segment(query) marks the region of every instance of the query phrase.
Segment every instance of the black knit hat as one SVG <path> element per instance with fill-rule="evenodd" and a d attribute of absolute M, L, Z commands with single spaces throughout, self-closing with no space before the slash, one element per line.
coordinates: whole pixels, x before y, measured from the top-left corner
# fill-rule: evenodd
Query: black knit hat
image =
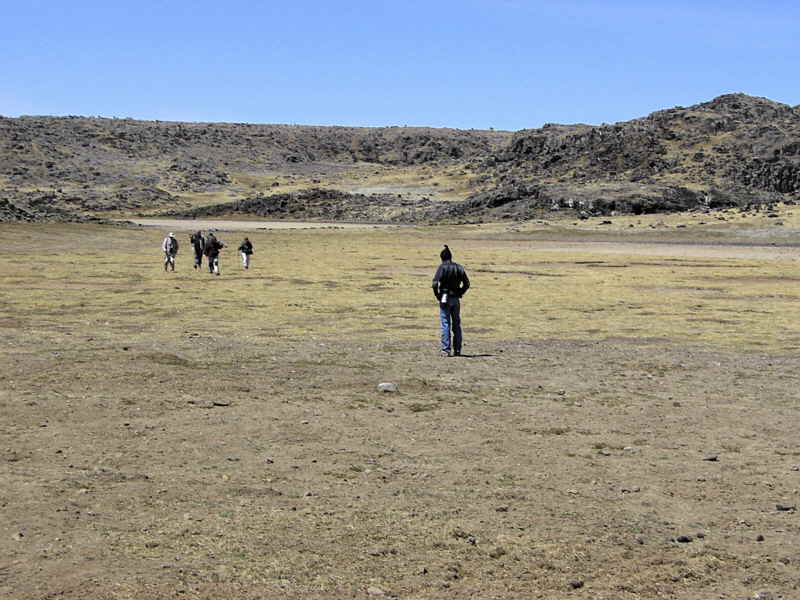
<path fill-rule="evenodd" d="M 444 248 L 440 253 L 440 257 L 443 262 L 452 260 L 452 254 L 448 246 L 449 245 L 444 244 Z"/>

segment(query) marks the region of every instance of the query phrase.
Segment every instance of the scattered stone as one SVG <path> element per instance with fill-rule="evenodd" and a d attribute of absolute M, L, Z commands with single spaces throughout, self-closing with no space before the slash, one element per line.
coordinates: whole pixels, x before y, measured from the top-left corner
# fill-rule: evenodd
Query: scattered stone
<path fill-rule="evenodd" d="M 385 596 L 385 592 L 381 589 L 377 587 L 373 586 L 371 586 L 367 588 L 367 593 L 369 596 L 376 597 L 380 597 Z"/>
<path fill-rule="evenodd" d="M 795 505 L 790 505 L 776 504 L 776 510 L 785 512 L 789 511 L 793 512 L 797 510 Z"/>
<path fill-rule="evenodd" d="M 274 464 L 274 459 L 270 457 L 265 457 L 265 462 L 268 464 Z"/>
<path fill-rule="evenodd" d="M 766 538 L 762 535 L 758 535 L 756 538 L 756 541 L 759 542 L 763 542 L 765 539 Z"/>
<path fill-rule="evenodd" d="M 680 535 L 682 536 L 679 536 L 674 540 L 680 543 L 689 543 L 693 541 L 693 538 L 690 536 Z"/>
<path fill-rule="evenodd" d="M 213 401 L 213 406 L 223 407 L 227 407 L 231 405 L 231 403 L 226 401 Z"/>
<path fill-rule="evenodd" d="M 502 547 L 496 547 L 496 548 L 489 552 L 489 556 L 494 559 L 500 558 L 506 554 L 507 554 L 507 551 Z"/>
<path fill-rule="evenodd" d="M 753 600 L 773 600 L 774 597 L 772 593 L 768 591 L 758 591 L 752 596 Z"/>
<path fill-rule="evenodd" d="M 215 404 L 213 401 L 207 400 L 201 400 L 191 399 L 187 402 L 199 408 L 210 409 L 214 408 Z"/>
<path fill-rule="evenodd" d="M 398 391 L 398 386 L 393 383 L 386 382 L 378 384 L 377 389 L 378 391 L 386 393 L 394 393 Z"/>
<path fill-rule="evenodd" d="M 703 539 L 705 538 L 705 534 L 701 532 L 698 532 L 696 535 L 697 538 L 699 539 Z"/>
<path fill-rule="evenodd" d="M 584 587 L 584 581 L 580 580 L 576 580 L 569 583 L 569 587 L 574 590 L 580 589 Z"/>
<path fill-rule="evenodd" d="M 705 461 L 717 462 L 719 458 L 719 456 L 717 455 L 709 455 L 705 457 L 702 459 Z"/>
<path fill-rule="evenodd" d="M 495 508 L 496 512 L 508 512 L 509 510 L 509 506 L 500 506 Z"/>
<path fill-rule="evenodd" d="M 240 457 L 230 456 L 225 458 L 227 459 L 225 460 L 232 462 L 237 462 L 241 460 Z"/>

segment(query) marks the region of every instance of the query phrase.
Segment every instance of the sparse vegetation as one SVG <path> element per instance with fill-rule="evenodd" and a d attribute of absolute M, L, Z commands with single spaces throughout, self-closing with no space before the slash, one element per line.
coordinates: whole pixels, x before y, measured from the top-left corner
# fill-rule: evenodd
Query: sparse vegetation
<path fill-rule="evenodd" d="M 66 599 L 167 597 L 252 599 L 272 595 L 294 598 L 357 596 L 374 587 L 388 595 L 442 598 L 463 595 L 507 598 L 585 593 L 595 596 L 704 598 L 709 595 L 750 596 L 761 590 L 792 590 L 792 513 L 770 510 L 775 504 L 794 505 L 795 382 L 798 317 L 794 247 L 784 245 L 751 216 L 744 225 L 725 224 L 716 245 L 699 244 L 709 227 L 676 229 L 670 217 L 628 217 L 642 229 L 632 234 L 624 223 L 522 223 L 436 228 L 247 231 L 256 248 L 252 270 L 242 271 L 230 250 L 224 251 L 221 278 L 193 270 L 184 249 L 174 275 L 160 270 L 160 230 L 72 224 L 0 226 L 4 241 L 0 322 L 4 485 L 0 495 L 7 534 L 0 541 L 0 595 L 26 600 L 57 595 Z M 437 358 L 437 323 L 428 288 L 440 239 L 445 239 L 471 272 L 474 285 L 464 302 L 465 359 Z M 376 392 L 381 381 L 396 382 L 398 394 Z M 796 223 L 795 207 L 784 207 L 782 219 Z M 221 231 L 222 240 L 235 243 L 239 233 Z"/>

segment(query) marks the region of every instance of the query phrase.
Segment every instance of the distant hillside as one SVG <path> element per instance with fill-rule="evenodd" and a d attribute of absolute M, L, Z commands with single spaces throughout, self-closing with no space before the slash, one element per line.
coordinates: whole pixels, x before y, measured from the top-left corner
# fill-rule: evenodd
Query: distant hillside
<path fill-rule="evenodd" d="M 508 147 L 493 156 L 497 172 L 518 176 L 557 178 L 585 181 L 609 180 L 646 181 L 664 181 L 691 184 L 727 186 L 733 183 L 768 191 L 791 193 L 800 191 L 800 109 L 761 98 L 732 93 L 689 108 L 676 107 L 627 122 L 594 127 L 582 125 L 568 126 L 548 125 L 540 129 L 517 131 Z"/>
<path fill-rule="evenodd" d="M 794 201 L 800 193 L 800 108 L 742 94 L 729 94 L 689 108 L 678 107 L 656 112 L 646 117 L 611 125 L 552 125 L 516 132 L 508 146 L 488 157 L 482 164 L 486 175 L 497 186 L 488 195 L 496 207 L 503 205 L 512 212 L 519 213 L 519 204 L 555 208 L 601 212 L 650 212 L 716 205 L 747 206 L 787 199 Z M 486 211 L 480 201 L 483 194 L 470 199 L 479 214 Z"/>
<path fill-rule="evenodd" d="M 278 207 L 291 205 L 293 218 L 303 217 L 305 198 L 310 202 L 306 216 L 320 215 L 319 199 L 323 197 L 331 215 L 392 215 L 393 219 L 527 218 L 557 211 L 572 211 L 579 215 L 677 210 L 715 206 L 755 207 L 800 198 L 800 109 L 761 98 L 732 93 L 692 107 L 677 107 L 614 125 L 552 125 L 513 133 L 506 132 L 396 127 L 371 128 L 160 122 L 78 117 L 0 117 L 0 220 L 77 219 L 111 210 L 126 213 L 149 211 L 191 214 L 202 195 L 203 205 L 220 204 L 215 210 L 241 211 L 260 207 L 274 217 L 285 216 Z M 329 194 L 317 188 L 337 187 L 342 175 L 356 169 L 359 186 L 338 186 L 338 191 L 358 192 L 394 172 L 408 186 L 416 180 L 420 188 L 432 189 L 446 173 L 449 185 L 459 187 L 461 202 L 436 203 L 436 194 L 413 201 L 391 193 L 374 196 L 359 194 Z M 269 200 L 272 196 L 292 199 L 289 204 Z M 355 202 L 351 210 L 331 205 Z M 367 211 L 371 198 L 381 209 Z"/>
<path fill-rule="evenodd" d="M 502 132 L 400 127 L 378 128 L 328 127 L 213 123 L 185 123 L 77 117 L 0 118 L 0 175 L 11 185 L 50 185 L 54 182 L 81 184 L 127 183 L 180 189 L 203 189 L 229 183 L 231 172 L 258 173 L 291 170 L 291 165 L 327 162 L 344 165 L 362 162 L 386 165 L 415 165 L 483 156 L 506 144 L 511 134 Z"/>

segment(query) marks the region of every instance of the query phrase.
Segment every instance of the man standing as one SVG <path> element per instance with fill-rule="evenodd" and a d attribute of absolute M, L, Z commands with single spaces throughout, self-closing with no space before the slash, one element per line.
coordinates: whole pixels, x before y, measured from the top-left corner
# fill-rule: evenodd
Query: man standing
<path fill-rule="evenodd" d="M 244 268 L 247 269 L 249 268 L 250 256 L 254 253 L 253 246 L 248 237 L 245 237 L 238 249 L 241 254 Z"/>
<path fill-rule="evenodd" d="M 162 243 L 162 249 L 164 252 L 165 257 L 164 264 L 164 269 L 166 272 L 171 265 L 171 271 L 175 272 L 175 258 L 178 252 L 179 246 L 178 242 L 174 235 L 174 233 L 170 232 L 167 237 L 165 237 Z"/>
<path fill-rule="evenodd" d="M 441 263 L 436 272 L 432 282 L 433 292 L 439 303 L 441 328 L 441 356 L 460 356 L 462 347 L 462 336 L 460 314 L 460 299 L 470 287 L 470 283 L 464 267 L 452 261 L 452 254 L 448 246 L 444 244 L 444 249 L 440 252 Z"/>
<path fill-rule="evenodd" d="M 208 258 L 209 273 L 220 275 L 219 266 L 219 253 L 222 248 L 226 247 L 224 243 L 216 238 L 214 234 L 210 232 L 206 241 L 205 249 L 205 253 Z"/>
<path fill-rule="evenodd" d="M 205 246 L 205 240 L 200 230 L 191 235 L 190 241 L 194 250 L 194 269 L 200 269 L 202 264 L 202 258 Z"/>

